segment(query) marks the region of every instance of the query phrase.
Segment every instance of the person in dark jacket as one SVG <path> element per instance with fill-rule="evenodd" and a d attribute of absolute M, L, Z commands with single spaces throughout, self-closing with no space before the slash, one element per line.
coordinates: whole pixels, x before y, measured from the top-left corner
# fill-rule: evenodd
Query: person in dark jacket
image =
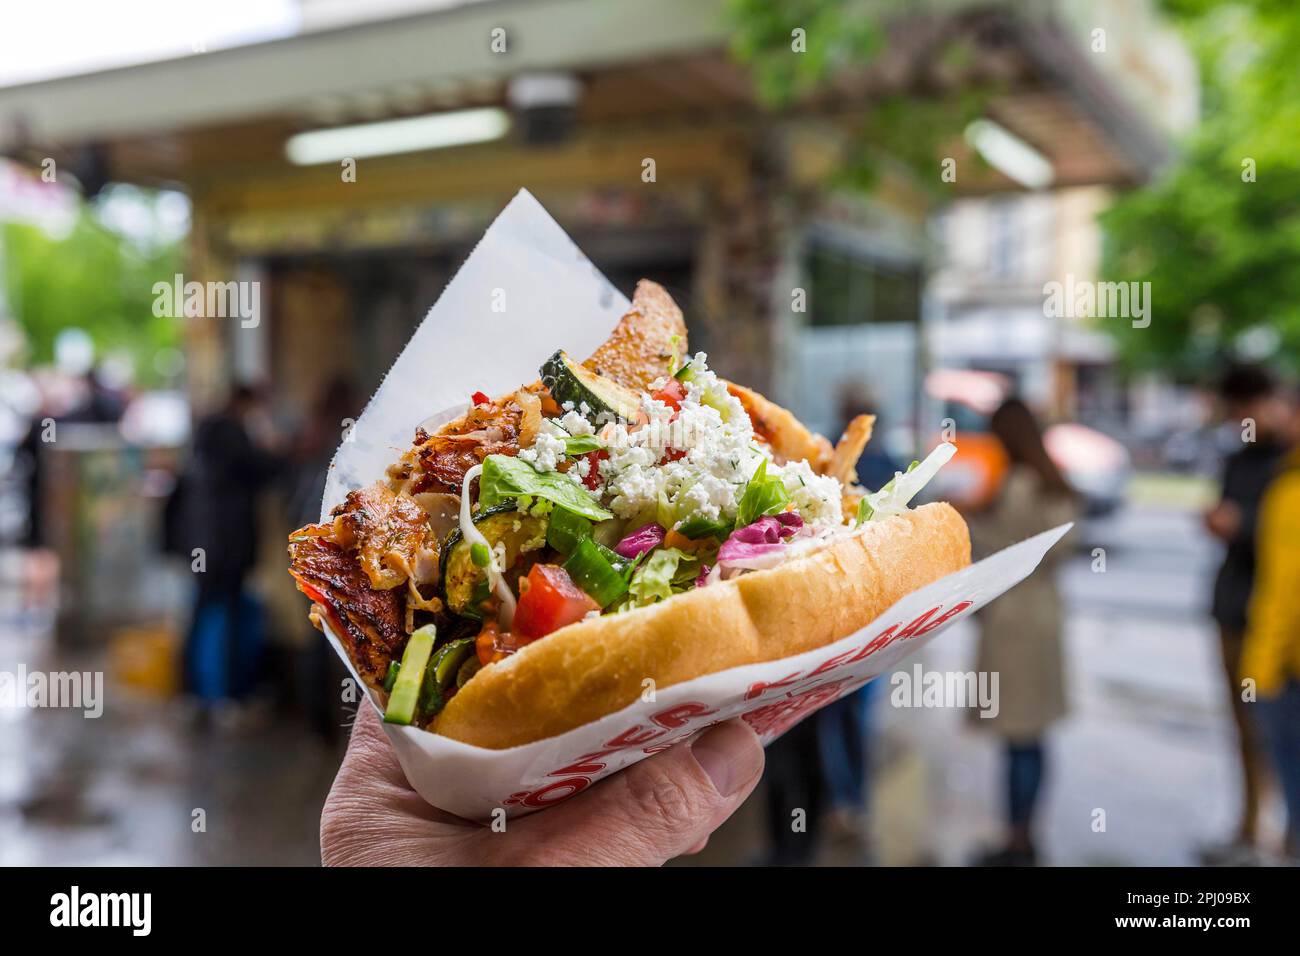
<path fill-rule="evenodd" d="M 186 685 L 206 701 L 243 698 L 252 687 L 257 650 L 248 625 L 250 614 L 244 583 L 257 558 L 259 496 L 281 469 L 281 459 L 255 441 L 249 427 L 264 402 L 257 388 L 236 386 L 223 410 L 201 421 L 196 428 L 191 466 L 183 479 L 184 500 L 181 505 L 197 590 L 185 657 Z M 197 658 L 198 644 L 212 627 L 218 629 L 224 665 L 215 676 Z"/>
<path fill-rule="evenodd" d="M 1263 494 L 1275 476 L 1287 448 L 1284 438 L 1289 406 L 1271 375 L 1260 366 L 1240 365 L 1229 368 L 1220 381 L 1220 394 L 1229 420 L 1241 430 L 1242 446 L 1225 460 L 1220 501 L 1205 516 L 1206 529 L 1225 544 L 1224 558 L 1214 583 L 1211 613 L 1218 626 L 1226 687 L 1238 735 L 1242 805 L 1235 833 L 1226 843 L 1202 848 L 1202 861 L 1209 864 L 1249 863 L 1255 854 L 1261 783 L 1261 751 L 1254 722 L 1250 718 L 1240 690 L 1240 663 L 1247 620 L 1247 609 L 1256 574 L 1256 522 Z"/>

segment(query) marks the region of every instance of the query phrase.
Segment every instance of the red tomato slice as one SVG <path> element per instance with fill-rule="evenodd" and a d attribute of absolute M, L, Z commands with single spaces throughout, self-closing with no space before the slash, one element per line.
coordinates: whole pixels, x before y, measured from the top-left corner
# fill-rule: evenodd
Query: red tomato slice
<path fill-rule="evenodd" d="M 475 391 L 472 396 L 472 403 L 476 406 L 490 403 L 490 398 L 483 391 Z"/>
<path fill-rule="evenodd" d="M 653 393 L 651 397 L 666 404 L 675 411 L 680 410 L 681 402 L 686 398 L 686 392 L 684 384 L 676 378 L 669 378 L 667 382 L 663 388 Z"/>
<path fill-rule="evenodd" d="M 599 605 L 574 583 L 567 572 L 560 565 L 534 564 L 526 579 L 526 587 L 521 583 L 521 593 L 514 617 L 513 631 L 524 637 L 536 639 L 582 619 L 590 611 L 599 609 Z"/>

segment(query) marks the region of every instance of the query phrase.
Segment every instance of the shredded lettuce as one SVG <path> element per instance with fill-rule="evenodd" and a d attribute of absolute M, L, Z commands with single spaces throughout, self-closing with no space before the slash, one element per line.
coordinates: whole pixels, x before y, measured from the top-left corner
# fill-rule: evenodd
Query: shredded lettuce
<path fill-rule="evenodd" d="M 956 446 L 946 442 L 940 444 L 921 462 L 913 462 L 907 471 L 898 473 L 878 491 L 864 497 L 859 504 L 856 524 L 905 512 L 909 503 L 956 453 Z"/>
<path fill-rule="evenodd" d="M 681 534 L 688 538 L 696 540 L 708 537 L 714 537 L 724 541 L 733 529 L 733 523 L 722 519 L 712 520 L 699 515 L 694 515 L 680 522 L 676 529 Z"/>
<path fill-rule="evenodd" d="M 738 506 L 736 522 L 737 527 L 745 526 L 764 516 L 778 513 L 789 503 L 790 498 L 783 481 L 779 476 L 767 477 L 767 459 L 763 458 L 747 485 Z"/>
<path fill-rule="evenodd" d="M 622 609 L 644 606 L 669 597 L 673 594 L 685 590 L 695 579 L 698 569 L 698 558 L 674 548 L 662 548 L 653 552 L 635 572 L 629 585 L 629 600 L 622 605 Z"/>
<path fill-rule="evenodd" d="M 479 508 L 491 507 L 506 500 L 536 498 L 544 500 L 595 521 L 605 520 L 613 517 L 612 513 L 602 508 L 597 500 L 571 478 L 557 472 L 539 472 L 532 465 L 513 456 L 489 455 L 483 462 L 479 488 Z"/>

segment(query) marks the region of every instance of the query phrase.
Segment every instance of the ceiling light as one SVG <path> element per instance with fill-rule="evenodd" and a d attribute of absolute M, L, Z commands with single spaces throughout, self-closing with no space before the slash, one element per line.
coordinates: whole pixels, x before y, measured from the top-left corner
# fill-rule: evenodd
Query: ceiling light
<path fill-rule="evenodd" d="M 495 140 L 504 136 L 510 129 L 509 115 L 500 108 L 478 108 L 304 132 L 290 137 L 285 146 L 286 157 L 295 165 L 310 165 L 335 162 L 343 160 L 437 149 Z"/>
<path fill-rule="evenodd" d="M 1044 188 L 1052 183 L 1054 176 L 1052 164 L 1043 154 L 1000 124 L 988 119 L 976 119 L 965 128 L 965 139 L 992 167 L 1026 188 L 1035 190 Z"/>

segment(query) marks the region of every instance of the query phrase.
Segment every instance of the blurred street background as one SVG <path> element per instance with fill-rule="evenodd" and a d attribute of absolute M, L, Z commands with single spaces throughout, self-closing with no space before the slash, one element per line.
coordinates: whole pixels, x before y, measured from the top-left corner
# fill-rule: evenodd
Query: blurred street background
<path fill-rule="evenodd" d="M 860 479 L 876 486 L 943 437 L 960 449 L 933 491 L 988 529 L 1023 463 L 998 421 L 1017 398 L 1042 426 L 1043 473 L 1063 478 L 1078 525 L 1039 574 L 1055 581 L 1061 613 L 1039 645 L 1058 647 L 1063 690 L 1025 730 L 991 733 L 961 707 L 895 707 L 886 677 L 851 715 L 851 733 L 809 723 L 768 760 L 802 768 L 815 821 L 788 843 L 779 796 L 764 786 L 691 863 L 1184 865 L 1283 859 L 1284 803 L 1262 771 L 1257 822 L 1243 825 L 1242 751 L 1223 648 L 1236 628 L 1214 585 L 1223 560 L 1253 560 L 1253 515 L 1264 485 L 1214 520 L 1229 459 L 1260 439 L 1286 449 L 1300 333 L 1299 104 L 1300 10 L 1278 0 L 1097 0 L 878 2 L 722 0 L 420 0 L 81 1 L 0 11 L 0 671 L 104 673 L 103 713 L 0 705 L 0 864 L 312 864 L 319 861 L 318 822 L 357 705 L 285 570 L 286 533 L 317 516 L 328 459 L 414 328 L 497 212 L 520 187 L 529 189 L 622 291 L 648 276 L 670 289 L 713 368 L 770 396 L 834 439 L 850 415 L 872 409 L 879 421 Z M 904 668 L 967 673 L 985 660 L 978 618 L 947 633 Z M 1007 821 L 1004 749 L 1046 761 L 1031 818 Z M 196 512 L 230 536 L 212 568 L 196 568 L 189 544 Z M 1276 399 L 1277 427 L 1244 427 Z M 829 756 L 828 740 L 848 741 L 850 758 Z"/>

